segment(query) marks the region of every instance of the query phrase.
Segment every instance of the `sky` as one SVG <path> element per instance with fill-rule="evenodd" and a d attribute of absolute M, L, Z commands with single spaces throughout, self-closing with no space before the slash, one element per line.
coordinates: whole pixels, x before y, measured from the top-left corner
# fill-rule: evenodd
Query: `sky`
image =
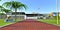
<path fill-rule="evenodd" d="M 22 12 L 29 13 L 40 13 L 45 14 L 53 12 L 57 12 L 56 9 L 56 0 L 13 0 L 14 1 L 18 1 L 22 3 L 27 5 L 28 9 L 27 7 L 27 10 L 24 10 L 23 8 Z M 2 0 L 1 2 L 0 0 L 0 5 L 4 3 L 4 2 L 11 1 L 11 0 Z M 59 3 L 60 0 L 58 0 L 58 9 L 60 13 L 60 3 L 59 5 L 60 1 Z"/>

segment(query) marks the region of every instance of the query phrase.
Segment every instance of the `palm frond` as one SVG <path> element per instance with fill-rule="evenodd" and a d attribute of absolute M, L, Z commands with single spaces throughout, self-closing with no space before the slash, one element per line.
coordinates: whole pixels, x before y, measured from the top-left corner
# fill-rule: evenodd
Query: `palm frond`
<path fill-rule="evenodd" d="M 11 6 L 11 2 L 6 2 L 1 5 L 7 7 L 10 6 Z"/>
<path fill-rule="evenodd" d="M 11 8 L 21 8 L 19 7 L 23 8 L 23 6 L 26 10 L 27 8 L 26 9 L 27 6 L 26 5 L 20 2 L 14 1 L 10 1 L 12 2 L 7 2 L 3 3 L 3 6 Z"/>
<path fill-rule="evenodd" d="M 6 9 L 2 10 L 7 13 L 8 12 L 13 12 L 10 10 Z"/>

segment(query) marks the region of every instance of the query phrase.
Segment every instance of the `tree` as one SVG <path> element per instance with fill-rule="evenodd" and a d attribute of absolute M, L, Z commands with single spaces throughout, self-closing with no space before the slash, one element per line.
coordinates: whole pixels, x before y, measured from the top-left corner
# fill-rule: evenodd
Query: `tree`
<path fill-rule="evenodd" d="M 12 11 L 7 9 L 3 9 L 4 12 L 7 13 L 12 12 Z"/>
<path fill-rule="evenodd" d="M 16 13 L 18 9 L 26 8 L 25 9 L 26 11 L 27 6 L 24 4 L 20 2 L 14 1 L 9 1 L 11 2 L 7 2 L 3 3 L 3 6 L 8 7 L 15 10 L 15 21 L 16 19 Z"/>
<path fill-rule="evenodd" d="M 4 7 L 0 6 L 0 9 L 1 13 L 0 11 L 1 19 L 3 14 L 4 14 L 3 11 Z"/>
<path fill-rule="evenodd" d="M 5 7 L 0 6 L 0 10 L 1 12 L 4 8 Z"/>
<path fill-rule="evenodd" d="M 0 6 L 0 10 L 3 14 L 4 11 L 6 13 L 11 12 L 13 11 L 3 8 L 5 7 Z"/>
<path fill-rule="evenodd" d="M 1 1 L 2 0 L 0 0 L 0 1 Z"/>
<path fill-rule="evenodd" d="M 6 9 L 4 7 L 0 6 L 0 10 L 1 12 L 0 13 L 3 13 L 3 9 Z"/>

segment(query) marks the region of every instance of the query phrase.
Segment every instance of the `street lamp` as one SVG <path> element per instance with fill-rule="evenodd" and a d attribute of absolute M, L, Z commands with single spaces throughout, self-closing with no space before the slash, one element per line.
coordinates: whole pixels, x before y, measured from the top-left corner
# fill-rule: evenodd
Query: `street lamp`
<path fill-rule="evenodd" d="M 58 0 L 56 0 L 56 5 L 57 17 L 57 25 L 58 23 Z"/>

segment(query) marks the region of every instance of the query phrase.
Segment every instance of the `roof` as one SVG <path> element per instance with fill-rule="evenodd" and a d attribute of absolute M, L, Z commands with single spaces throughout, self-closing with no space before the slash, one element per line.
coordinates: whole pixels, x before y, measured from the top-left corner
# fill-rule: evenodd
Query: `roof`
<path fill-rule="evenodd" d="M 25 14 L 25 12 L 17 12 L 12 12 L 12 15 L 15 15 L 15 13 L 18 15 L 20 14 L 21 15 L 25 15 L 29 17 L 40 16 L 45 16 L 45 14 Z"/>
<path fill-rule="evenodd" d="M 25 12 L 17 12 L 12 12 L 12 15 L 15 15 L 15 13 L 18 15 L 18 14 L 25 15 Z"/>
<path fill-rule="evenodd" d="M 30 17 L 35 16 L 43 16 L 43 14 L 26 14 L 26 16 Z"/>

